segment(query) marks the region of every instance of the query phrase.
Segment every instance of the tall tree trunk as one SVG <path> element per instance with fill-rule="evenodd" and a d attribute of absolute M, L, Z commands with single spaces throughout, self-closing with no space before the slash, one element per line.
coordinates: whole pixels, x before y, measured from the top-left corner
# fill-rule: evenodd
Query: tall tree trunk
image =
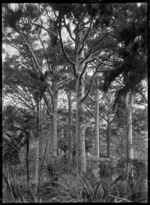
<path fill-rule="evenodd" d="M 76 59 L 76 70 L 77 74 L 76 79 L 76 153 L 77 171 L 79 173 L 86 172 L 86 160 L 85 141 L 85 112 L 84 103 L 81 101 L 84 96 L 85 92 L 85 70 L 82 76 L 81 73 L 82 70 L 83 72 L 85 64 L 81 64 L 81 59 L 83 59 L 85 55 L 84 50 L 83 48 L 81 52 L 77 52 Z M 78 49 L 81 49 L 82 42 L 81 45 L 79 42 L 79 46 Z M 82 34 L 80 33 L 81 36 L 80 37 L 82 40 Z"/>
<path fill-rule="evenodd" d="M 29 165 L 29 144 L 30 146 L 29 142 L 30 144 L 29 138 L 30 140 L 29 136 L 29 132 L 27 130 L 26 136 L 27 134 L 26 138 L 27 136 L 26 147 L 26 167 L 27 181 L 28 186 L 29 184 L 30 178 Z M 29 191 L 29 189 L 27 192 L 28 198 L 30 194 Z"/>
<path fill-rule="evenodd" d="M 81 63 L 81 60 L 85 57 L 84 48 L 82 48 L 82 44 L 83 36 L 81 32 L 80 33 L 80 40 L 78 45 L 78 51 L 76 54 L 75 71 L 76 69 L 76 161 L 77 171 L 79 174 L 83 172 L 86 172 L 86 160 L 85 141 L 85 115 L 84 104 L 82 101 L 83 96 L 84 98 L 85 90 L 85 72 L 84 67 L 85 65 Z"/>
<path fill-rule="evenodd" d="M 71 168 L 72 160 L 72 138 L 71 123 L 71 118 L 72 114 L 71 111 L 72 113 L 71 109 L 72 111 L 71 96 L 71 92 L 69 92 L 68 99 L 68 112 L 69 116 L 68 117 L 68 126 L 69 128 L 68 133 L 69 141 L 68 145 L 69 143 L 68 148 L 68 175 L 69 173 Z"/>
<path fill-rule="evenodd" d="M 51 143 L 52 149 L 52 154 L 53 156 L 57 156 L 57 112 L 58 108 L 57 110 L 58 93 L 58 84 L 56 79 L 54 79 L 52 83 L 53 97 L 52 102 L 53 106 L 52 107 L 53 111 L 52 122 L 52 126 L 53 132 L 51 138 L 52 136 L 52 145 Z M 56 65 L 54 75 L 57 74 L 58 68 Z"/>
<path fill-rule="evenodd" d="M 35 191 L 37 194 L 39 182 L 39 157 L 40 145 L 39 141 L 40 135 L 40 130 L 38 129 L 40 129 L 39 125 L 40 121 L 39 117 L 40 119 L 40 111 L 39 106 L 40 108 L 39 103 L 41 102 L 37 101 L 37 126 L 36 141 L 36 149 L 35 164 L 35 185 L 36 183 Z"/>
<path fill-rule="evenodd" d="M 120 155 L 121 155 L 121 159 L 123 159 L 124 155 L 124 135 L 121 135 L 121 145 L 120 143 L 121 148 Z"/>
<path fill-rule="evenodd" d="M 129 166 L 129 171 L 132 177 L 133 177 L 133 143 L 132 128 L 132 95 L 131 93 L 129 104 L 127 116 L 127 121 L 128 133 L 128 137 L 127 135 L 128 139 L 128 155 L 130 162 L 130 166 L 129 164 L 130 168 Z"/>
<path fill-rule="evenodd" d="M 98 158 L 99 156 L 99 85 L 98 87 L 99 83 L 99 79 L 97 77 L 97 82 L 95 96 L 95 154 Z"/>
<path fill-rule="evenodd" d="M 76 79 L 76 93 L 77 97 L 76 114 L 76 147 L 77 171 L 78 173 L 85 172 L 86 172 L 86 161 L 85 144 L 85 116 L 84 105 L 81 101 L 82 98 L 84 93 L 84 83 L 80 81 L 78 80 L 80 79 Z"/>
<path fill-rule="evenodd" d="M 29 177 L 30 179 L 29 172 L 29 132 L 27 132 L 27 138 L 26 151 L 26 161 L 27 175 L 27 183 L 29 183 Z"/>
<path fill-rule="evenodd" d="M 53 122 L 53 125 L 52 130 L 53 128 L 52 143 L 52 154 L 53 156 L 57 156 L 57 96 L 56 94 L 54 98 L 53 111 L 53 120 L 52 118 Z"/>
<path fill-rule="evenodd" d="M 53 123 L 53 118 L 51 115 L 50 120 L 50 139 L 49 148 L 49 152 L 50 156 L 49 154 L 51 160 L 52 152 L 52 140 L 53 136 L 52 138 L 53 134 L 53 126 L 54 128 Z"/>
<path fill-rule="evenodd" d="M 6 165 L 7 173 L 7 179 L 10 185 L 11 182 L 10 181 L 10 170 L 8 161 Z"/>
<path fill-rule="evenodd" d="M 129 147 L 128 142 L 128 109 L 129 97 L 129 93 L 130 92 L 126 93 L 125 98 L 126 114 L 125 118 L 126 116 L 126 121 L 125 119 L 126 123 L 126 131 L 125 129 L 126 134 L 125 137 L 126 135 L 125 144 L 125 150 L 126 154 L 125 154 L 127 162 L 127 164 L 129 160 L 129 156 L 128 153 L 129 155 L 128 149 L 128 145 Z"/>
<path fill-rule="evenodd" d="M 133 144 L 132 140 L 133 142 L 132 131 L 132 96 L 129 95 L 132 95 L 128 92 L 126 95 L 125 101 L 126 105 L 126 133 L 127 133 L 126 137 L 127 135 L 126 140 L 126 154 L 127 160 L 132 159 L 133 159 Z"/>
<path fill-rule="evenodd" d="M 45 116 L 47 116 L 46 109 L 46 104 L 44 104 L 40 103 L 40 127 L 41 133 L 39 141 L 40 143 L 40 159 L 42 159 L 44 155 L 45 149 L 45 147 L 47 143 L 48 139 L 47 140 L 47 135 L 45 135 L 45 129 L 42 128 L 44 128 L 43 123 L 45 123 L 46 119 L 45 120 Z"/>
<path fill-rule="evenodd" d="M 132 103 L 133 99 L 132 98 L 132 93 L 131 95 L 131 99 L 129 104 L 129 108 L 128 111 L 129 109 L 128 116 L 128 143 L 129 145 L 128 150 L 129 154 L 127 155 L 129 155 L 129 159 L 133 160 L 133 143 L 132 128 Z"/>
<path fill-rule="evenodd" d="M 129 91 L 126 95 L 125 101 L 126 105 L 126 133 L 127 131 L 126 140 L 126 153 L 127 163 L 127 167 L 128 177 L 130 172 L 133 177 L 132 161 L 133 159 L 133 144 L 132 127 L 132 94 L 129 93 Z"/>
<path fill-rule="evenodd" d="M 64 127 L 62 127 L 61 134 L 62 142 L 64 138 Z M 61 156 L 65 155 L 64 154 L 64 152 L 61 148 Z"/>
<path fill-rule="evenodd" d="M 108 113 L 108 115 L 107 124 L 108 122 L 107 127 L 107 156 L 109 159 L 110 155 L 110 142 L 111 132 L 110 121 L 110 117 Z"/>

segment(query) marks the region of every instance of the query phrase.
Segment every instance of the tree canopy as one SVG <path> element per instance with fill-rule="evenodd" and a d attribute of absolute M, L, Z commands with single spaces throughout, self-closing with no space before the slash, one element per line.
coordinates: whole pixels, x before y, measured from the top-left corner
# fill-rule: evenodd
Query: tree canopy
<path fill-rule="evenodd" d="M 145 199 L 146 188 L 144 184 L 147 154 L 147 81 L 147 7 L 147 3 L 108 3 L 101 1 L 97 3 L 21 3 L 17 4 L 7 3 L 2 4 L 2 63 L 3 85 L 2 89 L 3 103 L 2 111 L 3 135 L 3 176 L 5 187 L 5 202 L 21 200 L 23 202 L 124 202 L 137 202 Z M 8 199 L 7 187 L 13 199 Z M 49 188 L 52 193 L 47 195 Z M 19 187 L 21 181 L 23 189 Z"/>

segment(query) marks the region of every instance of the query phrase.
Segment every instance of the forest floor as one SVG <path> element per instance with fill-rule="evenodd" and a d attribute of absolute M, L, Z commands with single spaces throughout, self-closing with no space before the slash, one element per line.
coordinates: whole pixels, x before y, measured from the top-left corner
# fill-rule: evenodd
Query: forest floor
<path fill-rule="evenodd" d="M 3 188 L 3 203 L 17 202 L 26 203 L 50 203 L 55 202 L 59 203 L 64 202 L 99 202 L 103 203 L 108 202 L 147 202 L 147 179 L 146 175 L 141 173 L 136 179 L 132 180 L 132 184 L 129 183 L 123 167 L 119 167 L 114 171 L 108 162 L 107 163 L 103 162 L 98 168 L 94 167 L 92 162 L 88 164 L 87 172 L 80 175 L 73 171 L 69 174 L 66 173 L 66 166 L 65 164 L 58 167 L 54 163 L 51 166 L 51 172 L 46 165 L 43 167 L 43 171 L 41 175 L 40 182 L 37 195 L 35 192 L 34 171 L 32 169 L 30 172 L 30 182 L 28 185 L 25 171 L 19 170 L 19 165 L 17 171 L 11 173 L 10 182 L 9 181 L 10 187 L 6 186 L 5 181 Z"/>

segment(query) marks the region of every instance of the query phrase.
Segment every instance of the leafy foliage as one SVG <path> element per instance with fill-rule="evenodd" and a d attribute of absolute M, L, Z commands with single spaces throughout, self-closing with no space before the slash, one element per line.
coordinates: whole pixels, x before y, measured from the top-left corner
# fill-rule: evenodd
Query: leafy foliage
<path fill-rule="evenodd" d="M 107 4 L 103 1 L 99 3 L 81 4 L 74 3 L 70 4 L 53 4 L 49 3 L 37 4 L 19 4 L 17 9 L 12 9 L 5 3 L 3 7 L 3 15 L 4 25 L 12 28 L 7 34 L 3 32 L 3 43 L 17 49 L 18 53 L 10 57 L 3 48 L 3 52 L 6 56 L 3 65 L 4 72 L 3 83 L 4 83 L 3 92 L 5 96 L 11 96 L 16 106 L 10 105 L 3 108 L 3 162 L 11 165 L 15 165 L 13 171 L 16 179 L 10 181 L 10 186 L 6 183 L 10 189 L 6 191 L 6 198 L 11 193 L 15 193 L 14 202 L 30 203 L 37 202 L 98 202 L 103 203 L 110 202 L 140 202 L 146 200 L 146 192 L 143 184 L 146 177 L 146 166 L 142 161 L 135 159 L 129 164 L 133 164 L 134 174 L 134 178 L 127 174 L 127 162 L 123 159 L 113 164 L 113 157 L 122 156 L 125 148 L 124 143 L 124 134 L 126 122 L 126 113 L 124 101 L 127 92 L 132 91 L 132 94 L 136 93 L 139 100 L 139 94 L 145 92 L 142 86 L 142 82 L 147 76 L 147 33 L 146 6 L 142 2 L 141 7 L 137 7 L 136 4 Z M 52 127 L 53 112 L 47 115 L 47 111 L 52 109 L 55 102 L 54 96 L 58 96 L 58 105 L 57 116 L 58 125 L 57 127 L 58 135 L 57 145 L 65 154 L 60 153 L 58 157 L 55 156 L 49 157 L 49 149 L 51 149 L 51 143 L 48 144 L 47 158 L 41 157 L 39 167 L 42 174 L 38 189 L 38 195 L 34 192 L 35 184 L 33 179 L 35 167 L 35 149 L 33 139 L 30 140 L 29 155 L 30 178 L 27 186 L 25 176 L 28 161 L 22 160 L 21 162 L 19 154 L 22 152 L 24 156 L 26 152 L 26 141 L 27 133 L 30 132 L 34 135 L 37 129 L 36 122 L 36 102 L 41 101 L 41 112 L 40 149 L 45 146 L 45 139 L 49 138 Z M 90 88 L 88 96 L 84 102 L 85 114 L 85 149 L 87 156 L 87 173 L 83 173 L 79 175 L 75 173 L 77 159 L 75 138 L 76 88 L 76 66 L 80 67 L 80 65 L 88 65 L 85 81 L 85 92 Z M 93 159 L 89 160 L 90 153 L 95 152 L 95 102 L 94 98 L 96 85 L 96 76 L 94 76 L 92 84 L 90 73 L 95 71 L 96 68 L 98 72 L 100 95 L 100 156 L 104 161 L 100 162 Z M 133 112 L 133 130 L 134 134 L 133 145 L 137 141 L 141 144 L 138 138 L 145 137 L 146 127 L 147 123 L 145 119 L 146 108 L 145 110 L 134 107 Z M 68 135 L 68 130 L 72 132 L 72 149 L 73 153 L 72 160 L 70 164 L 71 168 L 68 174 L 68 152 L 69 148 Z M 66 40 L 62 39 L 63 48 L 60 42 L 59 30 L 63 32 L 64 25 L 68 31 L 72 32 L 73 38 L 69 38 L 66 34 Z M 108 127 L 110 130 L 110 154 L 111 160 L 109 161 L 106 154 Z M 80 52 L 84 47 L 86 59 L 84 63 L 81 58 L 78 63 L 76 57 Z M 71 98 L 72 109 L 69 114 L 67 101 L 71 92 Z M 47 97 L 48 106 L 45 108 L 44 97 Z M 72 126 L 68 125 L 68 120 L 70 115 Z M 70 62 L 63 57 L 65 52 Z M 139 103 L 144 102 L 142 94 Z M 65 130 L 62 137 L 62 129 Z M 9 176 L 8 170 L 4 168 Z"/>
<path fill-rule="evenodd" d="M 119 67 L 115 67 L 115 69 L 111 71 L 106 73 L 104 77 L 105 78 L 103 86 L 104 91 L 106 91 L 109 87 L 112 81 L 113 81 L 120 75 L 122 75 L 123 79 L 124 87 L 117 91 L 117 97 L 115 103 L 118 102 L 121 96 L 124 96 L 124 94 L 130 91 L 134 92 L 138 86 L 140 86 L 141 81 L 146 78 L 147 74 L 147 64 L 146 66 L 147 58 L 147 48 L 144 46 L 143 48 L 143 43 L 146 33 L 147 33 L 146 28 L 146 20 L 145 16 L 146 14 L 145 5 L 141 6 L 138 10 L 138 11 L 144 18 L 143 22 L 145 26 L 141 24 L 136 24 L 134 20 L 135 19 L 137 14 L 135 13 L 137 10 L 135 10 L 132 6 L 128 5 L 127 6 L 133 16 L 132 22 L 127 22 L 127 26 L 123 27 L 122 28 L 119 33 L 119 38 L 122 44 L 122 45 L 118 50 L 120 55 L 119 55 L 122 59 L 124 61 L 120 62 L 120 63 Z M 145 13 L 142 12 L 144 11 Z"/>
<path fill-rule="evenodd" d="M 11 164 L 20 163 L 20 160 L 19 155 L 21 147 L 25 145 L 26 144 L 26 140 L 27 130 L 31 128 L 31 121 L 33 121 L 34 123 L 33 116 L 25 110 L 20 108 L 20 109 L 10 105 L 9 105 L 7 106 L 6 106 L 4 111 L 3 112 L 3 139 L 4 137 L 3 146 L 3 157 L 4 163 L 9 163 Z M 33 123 L 32 127 L 34 125 Z"/>
<path fill-rule="evenodd" d="M 5 26 L 9 26 L 13 28 L 15 30 L 17 30 L 17 26 L 16 28 L 18 22 L 22 16 L 22 10 L 21 6 L 18 10 L 15 11 L 10 8 L 6 3 L 5 5 L 5 9 L 4 7 L 5 12 L 4 25 Z"/>

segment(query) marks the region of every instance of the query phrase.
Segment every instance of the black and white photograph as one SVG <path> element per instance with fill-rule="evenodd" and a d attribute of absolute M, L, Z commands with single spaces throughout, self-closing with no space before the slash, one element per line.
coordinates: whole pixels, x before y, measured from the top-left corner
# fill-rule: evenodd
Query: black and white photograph
<path fill-rule="evenodd" d="M 148 29 L 148 2 L 135 2 L 137 1 L 117 3 L 103 0 L 75 3 L 55 3 L 35 3 L 2 3 L 2 103 L 2 167 L 2 191 L 1 203 L 148 203 L 148 46 L 149 42 Z"/>

